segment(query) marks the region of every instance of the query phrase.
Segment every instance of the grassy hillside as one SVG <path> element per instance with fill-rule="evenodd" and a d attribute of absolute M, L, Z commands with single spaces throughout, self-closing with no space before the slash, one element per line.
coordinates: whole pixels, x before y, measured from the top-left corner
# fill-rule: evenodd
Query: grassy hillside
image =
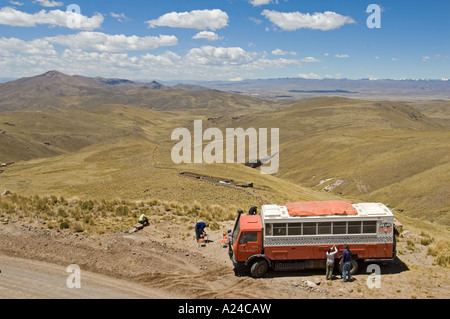
<path fill-rule="evenodd" d="M 338 98 L 319 98 L 300 102 L 287 109 L 271 113 L 245 116 L 236 120 L 229 118 L 221 120 L 220 127 L 280 127 L 281 142 L 280 155 L 280 170 L 276 177 L 316 190 L 336 194 L 348 198 L 356 198 L 368 201 L 381 201 L 409 216 L 417 217 L 449 226 L 450 201 L 446 191 L 450 185 L 448 170 L 450 159 L 450 132 L 449 128 L 405 104 L 361 101 Z"/>
<path fill-rule="evenodd" d="M 221 205 L 231 209 L 244 208 L 269 202 L 277 203 L 306 200 L 347 199 L 357 201 L 379 201 L 390 205 L 399 215 L 442 225 L 448 231 L 450 206 L 447 189 L 450 185 L 450 129 L 445 120 L 446 104 L 416 104 L 362 101 L 333 97 L 279 103 L 211 90 L 196 91 L 143 89 L 139 90 L 111 90 L 95 87 L 56 97 L 57 103 L 41 104 L 25 96 L 28 106 L 15 101 L 19 110 L 26 106 L 29 110 L 0 112 L 0 129 L 7 132 L 0 135 L 0 162 L 17 162 L 0 173 L 0 187 L 25 196 L 41 195 L 104 199 L 150 200 L 154 199 L 191 204 L 197 202 L 203 205 Z M 193 120 L 204 119 L 204 127 L 233 128 L 280 128 L 280 169 L 276 176 L 261 175 L 259 171 L 237 164 L 198 165 L 194 164 L 174 165 L 169 155 L 174 144 L 170 139 L 171 133 L 177 127 L 192 128 Z M 256 186 L 250 189 L 213 184 L 197 179 L 189 179 L 178 174 L 185 171 L 243 183 L 250 182 Z M 48 99 L 53 93 L 39 95 L 39 99 Z"/>
<path fill-rule="evenodd" d="M 2 113 L 7 121 L 15 124 L 3 137 L 28 139 L 39 146 L 35 153 L 30 153 L 26 144 L 3 144 L 4 150 L 0 154 L 2 161 L 19 161 L 8 168 L 1 176 L 1 187 L 25 196 L 41 195 L 103 199 L 112 199 L 121 198 L 129 200 L 156 199 L 189 203 L 196 201 L 203 204 L 235 205 L 244 208 L 269 202 L 281 203 L 288 200 L 325 199 L 329 196 L 271 176 L 263 176 L 257 171 L 240 164 L 204 165 L 189 164 L 175 165 L 171 159 L 171 149 L 175 143 L 171 141 L 171 132 L 178 127 L 192 127 L 192 120 L 200 118 L 195 112 L 160 112 L 138 107 L 115 105 L 102 105 L 91 108 L 77 108 L 30 112 L 12 112 Z M 179 176 L 181 171 L 188 171 L 243 183 L 252 182 L 256 186 L 252 189 L 234 188 L 221 185 L 213 185 L 200 181 Z M 54 153 L 47 153 L 50 148 Z"/>
<path fill-rule="evenodd" d="M 446 100 L 437 100 L 439 101 L 418 102 L 414 103 L 410 103 L 411 107 L 421 112 L 430 118 L 446 126 L 450 126 L 450 101 Z"/>

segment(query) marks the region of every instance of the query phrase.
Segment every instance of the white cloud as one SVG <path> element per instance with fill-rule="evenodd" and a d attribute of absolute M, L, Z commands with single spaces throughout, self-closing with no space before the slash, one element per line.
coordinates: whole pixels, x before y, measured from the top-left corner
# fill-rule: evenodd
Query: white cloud
<path fill-rule="evenodd" d="M 202 31 L 193 36 L 193 39 L 205 39 L 209 41 L 216 41 L 220 39 L 220 38 L 216 33 L 209 31 Z"/>
<path fill-rule="evenodd" d="M 157 36 L 148 36 L 144 37 L 119 35 L 110 35 L 99 32 L 83 31 L 72 35 L 58 35 L 60 36 L 46 38 L 49 42 L 67 46 L 72 48 L 111 53 L 118 53 L 137 50 L 138 51 L 152 50 L 164 46 L 172 46 L 177 45 L 178 39 L 174 36 L 163 35 Z"/>
<path fill-rule="evenodd" d="M 297 53 L 293 51 L 290 52 L 281 50 L 282 49 L 275 49 L 277 50 L 273 50 L 272 53 L 274 55 L 279 55 L 283 56 L 290 55 L 294 56 L 298 54 Z"/>
<path fill-rule="evenodd" d="M 201 70 L 197 67 L 207 67 L 210 73 L 212 69 L 216 69 L 219 72 L 225 72 L 220 75 L 239 73 L 240 75 L 243 70 L 255 70 L 280 69 L 292 66 L 301 66 L 301 62 L 296 59 L 288 59 L 284 58 L 274 59 L 270 59 L 266 58 L 264 53 L 248 52 L 239 47 L 222 47 L 202 46 L 204 47 L 191 49 L 182 61 L 186 65 L 195 66 L 197 70 Z"/>
<path fill-rule="evenodd" d="M 297 59 L 288 59 L 284 58 L 274 59 L 261 58 L 256 60 L 251 64 L 249 69 L 265 70 L 266 69 L 281 69 L 289 66 L 294 66 L 301 67 L 301 62 Z"/>
<path fill-rule="evenodd" d="M 308 63 L 318 62 L 322 62 L 322 61 L 316 58 L 312 57 L 306 57 L 302 59 L 301 62 Z"/>
<path fill-rule="evenodd" d="M 255 23 L 255 25 L 258 25 L 262 23 L 262 21 L 263 20 L 252 17 L 249 17 L 249 20 Z"/>
<path fill-rule="evenodd" d="M 239 47 L 221 47 L 203 46 L 200 48 L 194 48 L 190 50 L 186 56 L 187 62 L 192 65 L 238 65 L 247 64 L 252 61 L 252 54 L 246 51 Z"/>
<path fill-rule="evenodd" d="M 228 26 L 228 22 L 229 18 L 227 13 L 219 9 L 207 10 L 195 10 L 188 12 L 180 12 L 182 13 L 174 12 L 168 13 L 156 19 L 147 21 L 148 26 L 152 28 L 159 26 L 162 26 L 178 28 L 186 28 L 202 30 L 210 29 L 214 31 Z"/>
<path fill-rule="evenodd" d="M 39 3 L 41 6 L 46 7 L 59 7 L 65 5 L 61 2 L 60 2 L 49 0 L 35 0 L 34 3 Z"/>
<path fill-rule="evenodd" d="M 198 79 L 207 80 L 220 79 L 225 80 L 252 77 L 255 73 L 273 69 L 293 68 L 302 66 L 299 59 L 280 58 L 272 59 L 268 58 L 266 53 L 249 52 L 239 47 L 221 47 L 205 46 L 192 49 L 182 56 L 170 51 L 160 54 L 130 52 L 129 50 L 142 50 L 162 44 L 151 37 L 146 41 L 146 37 L 123 36 L 109 35 L 97 32 L 81 32 L 77 34 L 37 39 L 29 42 L 14 38 L 10 39 L 0 38 L 0 67 L 3 77 L 13 77 L 32 76 L 51 70 L 57 70 L 69 74 L 77 74 L 89 76 L 118 77 L 133 79 L 186 80 Z M 56 43 L 68 47 L 61 52 L 55 50 Z"/>
<path fill-rule="evenodd" d="M 37 13 L 31 14 L 14 9 L 10 7 L 5 7 L 0 10 L 0 24 L 12 26 L 29 27 L 33 27 L 37 25 L 45 25 L 66 27 L 70 28 L 70 24 L 69 22 L 74 16 L 78 18 L 79 24 L 81 30 L 93 30 L 101 27 L 104 19 L 103 15 L 97 14 L 90 18 L 86 16 L 68 11 L 54 10 L 49 11 L 43 10 Z"/>
<path fill-rule="evenodd" d="M 73 74 L 98 74 L 99 70 L 106 69 L 107 74 L 115 75 L 119 74 L 124 77 L 125 75 L 124 71 L 132 73 L 140 68 L 139 61 L 137 57 L 130 56 L 126 53 L 116 54 L 118 53 L 94 52 L 86 52 L 79 49 L 65 49 L 61 55 L 60 59 L 64 61 L 64 65 L 60 66 L 60 71 Z"/>
<path fill-rule="evenodd" d="M 38 55 L 52 55 L 56 54 L 54 47 L 47 41 L 43 39 L 38 39 L 28 42 L 15 38 L 6 38 L 2 37 L 0 40 L 0 52 L 4 55 L 15 53 L 27 54 Z"/>
<path fill-rule="evenodd" d="M 316 13 L 312 14 L 308 13 L 294 12 L 285 13 L 281 12 L 268 10 L 266 8 L 262 13 L 267 19 L 283 30 L 288 31 L 293 31 L 304 28 L 326 31 L 336 29 L 346 24 L 355 23 L 355 21 L 350 17 L 341 15 L 334 12 L 327 11 L 323 13 Z"/>
<path fill-rule="evenodd" d="M 274 2 L 273 0 L 251 0 L 248 2 L 254 6 L 254 7 L 264 5 L 266 5 L 270 4 Z M 278 1 L 275 2 L 278 3 Z"/>
<path fill-rule="evenodd" d="M 24 3 L 16 1 L 10 0 L 9 3 L 13 5 L 19 6 L 23 6 L 24 4 Z"/>
<path fill-rule="evenodd" d="M 182 59 L 182 58 L 175 53 L 169 51 L 161 55 L 152 55 L 148 53 L 148 54 L 141 56 L 141 60 L 143 64 L 150 65 L 158 65 L 169 66 L 173 66 Z"/>
<path fill-rule="evenodd" d="M 347 54 L 336 54 L 335 57 L 338 58 L 349 58 L 351 57 Z"/>
<path fill-rule="evenodd" d="M 422 61 L 427 62 L 425 61 L 434 60 L 445 60 L 450 58 L 450 57 L 445 55 L 438 54 L 431 57 L 432 56 L 424 56 L 422 57 Z"/>
<path fill-rule="evenodd" d="M 120 22 L 124 22 L 129 21 L 131 20 L 123 13 L 119 13 L 121 14 L 113 13 L 114 12 L 110 13 L 111 17 L 112 17 L 116 19 Z"/>
<path fill-rule="evenodd" d="M 311 73 L 307 74 L 298 74 L 298 77 L 305 79 L 320 79 L 322 78 L 318 75 L 314 73 Z"/>

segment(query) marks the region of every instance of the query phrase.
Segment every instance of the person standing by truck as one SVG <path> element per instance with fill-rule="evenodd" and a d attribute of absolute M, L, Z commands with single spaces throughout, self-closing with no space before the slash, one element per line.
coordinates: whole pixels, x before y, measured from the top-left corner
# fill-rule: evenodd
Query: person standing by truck
<path fill-rule="evenodd" d="M 335 255 L 338 251 L 337 247 L 335 246 L 332 247 L 332 248 L 328 248 L 327 252 L 326 253 L 327 258 L 326 271 L 326 279 L 328 280 L 332 280 L 334 267 L 335 265 Z M 334 249 L 334 251 L 332 251 L 332 249 L 333 247 Z"/>
<path fill-rule="evenodd" d="M 342 252 L 340 264 L 342 265 L 343 276 L 343 280 L 344 282 L 349 281 L 351 281 L 351 257 L 352 255 L 351 250 L 350 250 L 348 245 L 347 245 L 345 246 L 346 250 L 344 250 L 343 254 Z"/>

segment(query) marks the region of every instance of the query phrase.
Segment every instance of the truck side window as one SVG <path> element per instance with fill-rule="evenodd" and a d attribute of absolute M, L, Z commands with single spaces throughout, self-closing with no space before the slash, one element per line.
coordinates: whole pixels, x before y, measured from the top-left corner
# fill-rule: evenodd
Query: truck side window
<path fill-rule="evenodd" d="M 297 236 L 302 235 L 302 224 L 300 223 L 289 223 L 288 226 L 288 235 L 291 236 Z"/>
<path fill-rule="evenodd" d="M 318 225 L 318 234 L 321 234 L 326 235 L 331 234 L 331 222 L 319 222 Z"/>
<path fill-rule="evenodd" d="M 266 230 L 265 233 L 266 236 L 272 236 L 272 224 L 266 224 L 265 229 Z"/>
<path fill-rule="evenodd" d="M 284 224 L 278 223 L 277 224 L 273 224 L 273 236 L 286 236 L 287 234 L 286 230 L 287 226 L 287 224 L 283 223 Z"/>
<path fill-rule="evenodd" d="M 304 223 L 303 226 L 303 235 L 316 235 L 317 233 L 317 223 Z"/>
<path fill-rule="evenodd" d="M 253 242 L 257 242 L 257 232 L 243 232 L 240 238 L 239 243 L 241 245 L 245 245 L 246 243 Z"/>
<path fill-rule="evenodd" d="M 347 223 L 345 222 L 333 222 L 333 234 L 346 234 L 347 232 Z"/>
<path fill-rule="evenodd" d="M 368 233 L 376 233 L 377 231 L 377 222 L 375 221 L 363 221 L 363 233 L 367 234 Z"/>
<path fill-rule="evenodd" d="M 348 234 L 361 234 L 361 224 L 363 224 L 359 221 L 357 222 L 348 222 Z"/>

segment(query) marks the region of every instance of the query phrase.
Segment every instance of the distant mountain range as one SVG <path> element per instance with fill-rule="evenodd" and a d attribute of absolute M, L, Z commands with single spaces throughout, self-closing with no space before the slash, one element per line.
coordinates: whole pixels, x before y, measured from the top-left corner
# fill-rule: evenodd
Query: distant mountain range
<path fill-rule="evenodd" d="M 219 91 L 197 85 L 185 84 L 180 84 L 170 87 L 155 81 L 143 82 L 137 82 L 124 79 L 111 79 L 99 77 L 70 76 L 57 71 L 51 71 L 32 77 L 28 77 L 0 84 L 0 111 L 38 110 L 49 109 L 56 109 L 80 106 L 93 106 L 105 104 L 115 104 L 139 106 L 154 109 L 165 110 L 179 108 L 194 108 L 243 107 L 247 108 L 255 104 L 264 105 L 269 103 L 251 97 Z"/>
<path fill-rule="evenodd" d="M 450 100 L 450 81 L 438 80 L 371 80 L 327 79 L 317 80 L 296 78 L 274 79 L 246 80 L 237 82 L 223 81 L 204 82 L 200 81 L 183 83 L 175 82 L 137 81 L 115 78 L 87 77 L 78 75 L 70 76 L 57 71 L 50 71 L 43 74 L 0 83 L 0 111 L 5 111 L 67 107 L 71 105 L 101 103 L 117 103 L 137 105 L 158 108 L 173 108 L 174 104 L 189 107 L 197 106 L 206 107 L 236 105 L 235 101 L 228 104 L 229 100 L 239 101 L 238 105 L 254 105 L 252 98 L 258 98 L 282 100 L 304 99 L 317 97 L 336 96 L 370 100 L 424 101 L 441 100 Z M 66 97 L 73 97 L 72 101 Z"/>
<path fill-rule="evenodd" d="M 450 99 L 450 81 L 444 80 L 380 80 L 362 79 L 358 80 L 342 79 L 325 79 L 317 80 L 313 79 L 291 78 L 281 78 L 277 79 L 264 79 L 246 80 L 235 82 L 223 81 L 201 82 L 187 82 L 193 85 L 198 85 L 224 91 L 235 93 L 261 97 L 262 98 L 293 99 L 300 99 L 327 96 L 339 96 L 362 99 L 381 100 L 403 100 L 407 101 L 424 100 L 443 100 Z M 170 85 L 171 81 L 165 84 Z"/>

